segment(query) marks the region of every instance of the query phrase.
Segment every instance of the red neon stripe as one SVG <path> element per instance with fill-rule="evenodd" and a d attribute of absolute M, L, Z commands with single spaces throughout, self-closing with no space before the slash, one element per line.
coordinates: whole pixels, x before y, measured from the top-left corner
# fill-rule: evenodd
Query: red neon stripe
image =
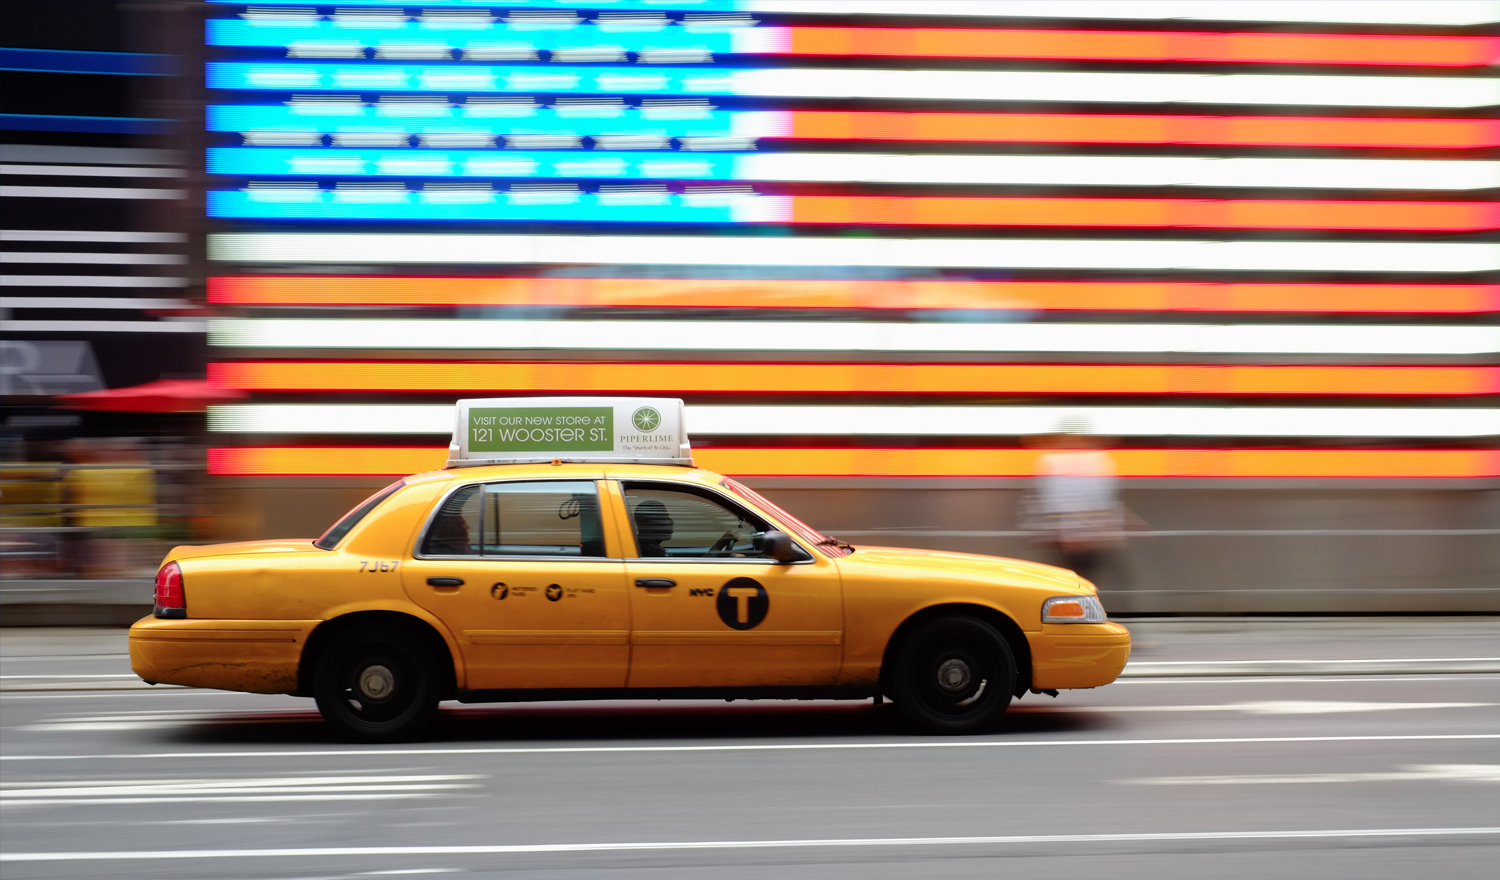
<path fill-rule="evenodd" d="M 1500 56 L 1500 40 L 1490 37 L 1334 34 L 1214 33 L 1049 30 L 799 27 L 787 29 L 790 45 L 779 54 L 806 55 L 940 57 L 1244 63 L 1469 67 L 1494 63 Z"/>
<path fill-rule="evenodd" d="M 323 305 L 499 306 L 532 305 L 627 308 L 944 309 L 1384 313 L 1480 313 L 1500 311 L 1500 285 L 1428 284 L 1258 284 L 1127 282 L 1035 282 L 656 279 L 360 276 L 245 276 L 208 278 L 208 301 L 222 306 Z"/>
<path fill-rule="evenodd" d="M 1353 478 L 1487 478 L 1500 476 L 1500 452 L 1487 450 L 1160 449 L 1112 450 L 1118 473 L 1125 477 Z M 1025 477 L 1035 473 L 1036 449 L 868 449 L 711 447 L 693 451 L 698 466 L 734 476 Z M 447 451 L 440 447 L 233 447 L 208 449 L 209 474 L 229 476 L 399 476 L 443 468 Z"/>
<path fill-rule="evenodd" d="M 983 142 L 1190 144 L 1253 146 L 1322 146 L 1421 149 L 1478 149 L 1500 146 L 1500 121 L 1477 119 L 1422 119 L 1235 116 L 1231 117 L 1144 115 L 937 113 L 824 111 L 792 110 L 790 138 L 809 139 Z"/>
<path fill-rule="evenodd" d="M 756 363 L 751 370 L 743 363 L 551 362 L 483 363 L 449 361 L 233 361 L 208 364 L 208 379 L 217 387 L 247 391 L 490 392 L 813 394 L 999 394 L 1426 395 L 1443 396 L 1500 394 L 1500 367 L 1302 366 L 1197 365 Z"/>
<path fill-rule="evenodd" d="M 792 196 L 791 222 L 874 225 L 966 225 L 1190 228 L 1471 231 L 1500 228 L 1500 203 L 1258 200 L 919 197 L 835 196 Z"/>

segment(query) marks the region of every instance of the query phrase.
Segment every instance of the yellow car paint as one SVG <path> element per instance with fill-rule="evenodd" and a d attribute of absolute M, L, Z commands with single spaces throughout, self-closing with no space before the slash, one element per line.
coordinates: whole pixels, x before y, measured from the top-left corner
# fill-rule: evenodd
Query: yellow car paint
<path fill-rule="evenodd" d="M 532 690 L 690 688 L 845 688 L 852 694 L 875 696 L 893 637 L 916 614 L 939 606 L 986 617 L 1005 629 L 1018 663 L 1018 689 L 1090 688 L 1116 679 L 1130 653 L 1129 633 L 1119 624 L 1042 624 L 1041 605 L 1048 597 L 1095 594 L 1094 586 L 1063 569 L 1017 560 L 934 551 L 863 547 L 843 557 L 809 544 L 774 514 L 724 488 L 721 475 L 692 467 L 552 463 L 463 467 L 412 476 L 329 551 L 303 539 L 176 547 L 163 559 L 182 568 L 187 619 L 144 618 L 130 630 L 131 667 L 146 681 L 264 693 L 306 692 L 308 645 L 320 628 L 350 614 L 379 611 L 425 621 L 449 648 L 458 695 Z M 591 481 L 597 486 L 604 553 L 601 558 L 422 558 L 417 549 L 426 523 L 449 492 L 471 484 L 539 480 Z M 790 564 L 761 559 L 720 560 L 642 557 L 627 507 L 621 481 L 645 481 L 704 489 L 784 529 L 808 559 Z M 764 586 L 764 594 L 727 583 L 742 576 Z M 428 578 L 459 578 L 460 586 L 431 585 Z"/>

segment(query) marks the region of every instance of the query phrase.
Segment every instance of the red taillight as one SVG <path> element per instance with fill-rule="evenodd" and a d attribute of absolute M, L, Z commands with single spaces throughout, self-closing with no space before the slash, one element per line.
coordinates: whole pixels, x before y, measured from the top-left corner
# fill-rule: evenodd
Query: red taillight
<path fill-rule="evenodd" d="M 180 618 L 185 617 L 185 597 L 181 570 L 174 561 L 160 568 L 156 578 L 154 591 L 155 603 L 155 616 L 160 617 L 171 617 Z"/>

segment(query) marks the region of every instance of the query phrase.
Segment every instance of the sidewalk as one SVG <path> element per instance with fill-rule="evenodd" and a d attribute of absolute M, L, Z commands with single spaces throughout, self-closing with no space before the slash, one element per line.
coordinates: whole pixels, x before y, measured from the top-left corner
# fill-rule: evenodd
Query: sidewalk
<path fill-rule="evenodd" d="M 1125 620 L 1136 642 L 1132 659 L 1121 678 L 1251 676 L 1500 673 L 1500 617 L 1422 618 L 1165 618 Z M 151 688 L 130 673 L 125 629 L 24 627 L 0 629 L 0 691 L 109 690 Z"/>

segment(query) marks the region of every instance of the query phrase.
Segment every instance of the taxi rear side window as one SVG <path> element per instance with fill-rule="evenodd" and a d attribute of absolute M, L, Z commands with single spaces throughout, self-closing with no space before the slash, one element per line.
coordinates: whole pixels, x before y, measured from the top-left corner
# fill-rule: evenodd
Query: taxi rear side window
<path fill-rule="evenodd" d="M 423 556 L 515 557 L 522 556 L 593 558 L 606 556 L 596 486 L 592 481 L 540 481 L 467 485 L 448 496 L 434 518 L 422 545 Z"/>

